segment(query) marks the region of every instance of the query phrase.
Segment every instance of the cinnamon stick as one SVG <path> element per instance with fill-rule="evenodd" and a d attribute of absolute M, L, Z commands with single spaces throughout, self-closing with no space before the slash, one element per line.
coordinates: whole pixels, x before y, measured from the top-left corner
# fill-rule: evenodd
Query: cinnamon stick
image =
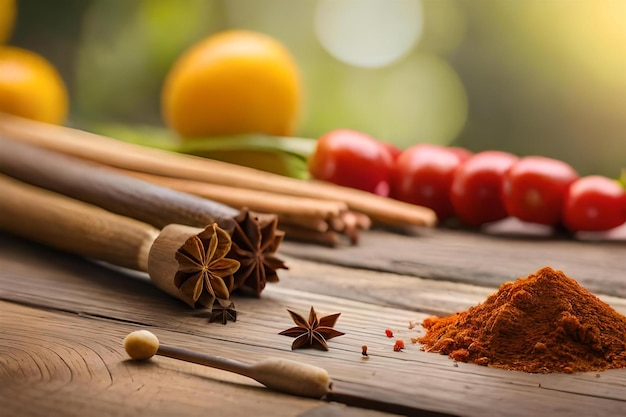
<path fill-rule="evenodd" d="M 0 171 L 21 180 L 95 205 L 115 213 L 136 219 L 161 229 L 170 224 L 177 224 L 201 227 L 216 223 L 232 236 L 232 246 L 228 256 L 246 265 L 235 273 L 235 290 L 251 284 L 257 296 L 266 282 L 278 282 L 277 269 L 287 268 L 275 254 L 285 233 L 276 229 L 277 219 L 275 214 L 265 215 L 262 223 L 256 214 L 250 215 L 247 210 L 241 211 L 207 199 L 163 187 L 118 173 L 92 162 L 5 138 L 0 136 Z"/>
<path fill-rule="evenodd" d="M 254 211 L 290 216 L 318 218 L 325 219 L 338 216 L 348 208 L 344 202 L 291 196 L 267 191 L 259 191 L 198 181 L 147 174 L 142 172 L 123 170 L 125 174 L 153 183 L 180 191 L 211 199 L 236 208 L 246 207 Z"/>
<path fill-rule="evenodd" d="M 119 172 L 153 183 L 180 191 L 189 193 L 210 199 L 237 208 L 247 208 L 259 212 L 274 213 L 278 214 L 280 226 L 288 225 L 298 228 L 302 228 L 324 233 L 330 229 L 349 234 L 352 241 L 357 242 L 358 229 L 369 229 L 369 218 L 364 214 L 348 211 L 346 203 L 335 201 L 298 197 L 265 191 L 259 191 L 232 187 L 191 180 L 159 176 L 145 173 L 120 169 Z M 346 227 L 344 218 L 351 224 Z M 286 238 L 291 239 L 291 235 L 287 233 Z M 312 242 L 319 240 L 315 238 Z"/>
<path fill-rule="evenodd" d="M 211 309 L 217 293 L 227 300 L 230 295 L 223 280 L 223 275 L 231 275 L 239 265 L 237 261 L 223 258 L 225 250 L 220 254 L 212 254 L 210 259 L 203 259 L 202 271 L 211 270 L 212 281 L 203 280 L 191 289 L 187 286 L 178 284 L 180 274 L 189 273 L 189 266 L 181 264 L 178 260 L 179 253 L 189 244 L 219 238 L 223 247 L 231 245 L 229 235 L 215 224 L 209 225 L 206 229 L 174 224 L 168 225 L 161 231 L 145 223 L 109 212 L 96 206 L 47 190 L 39 188 L 0 174 L 0 188 L 3 194 L 0 200 L 0 229 L 14 234 L 64 251 L 102 261 L 115 265 L 148 273 L 151 281 L 160 289 L 194 307 L 198 305 Z"/>
<path fill-rule="evenodd" d="M 341 235 L 335 231 L 329 230 L 325 232 L 321 232 L 313 231 L 308 229 L 290 225 L 284 225 L 283 228 L 285 232 L 290 238 L 292 240 L 307 243 L 313 243 L 324 246 L 331 247 L 337 247 L 348 242 L 344 239 L 343 240 Z"/>
<path fill-rule="evenodd" d="M 306 182 L 250 168 L 188 155 L 184 155 L 156 149 L 147 148 L 79 130 L 32 121 L 0 113 L 0 134 L 61 152 L 113 166 L 159 175 L 196 180 L 242 188 L 270 191 L 290 195 L 339 201 L 344 201 L 351 209 L 367 214 L 375 221 L 392 225 L 405 224 L 419 226 L 434 226 L 437 220 L 435 213 L 427 208 L 377 196 L 366 192 L 316 181 Z"/>

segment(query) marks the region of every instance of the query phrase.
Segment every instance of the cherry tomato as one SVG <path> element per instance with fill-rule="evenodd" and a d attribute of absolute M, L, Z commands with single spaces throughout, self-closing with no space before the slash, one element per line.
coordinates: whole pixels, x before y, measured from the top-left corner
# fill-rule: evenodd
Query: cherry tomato
<path fill-rule="evenodd" d="M 384 196 L 389 196 L 389 184 L 393 161 L 392 155 L 386 146 L 365 133 L 347 129 L 337 129 L 329 132 L 319 138 L 314 152 L 309 161 L 309 171 L 314 178 L 344 186 L 358 189 Z"/>
<path fill-rule="evenodd" d="M 502 178 L 511 165 L 520 158 L 510 153 L 498 151 L 484 151 L 474 155 L 461 164 L 454 174 L 454 178 L 451 187 L 450 198 L 456 214 L 464 223 L 474 226 L 508 217 L 501 195 Z"/>
<path fill-rule="evenodd" d="M 554 225 L 560 222 L 562 218 L 563 204 L 568 187 L 579 177 L 576 171 L 568 164 L 562 161 L 550 158 L 538 156 L 527 156 L 520 159 L 512 165 L 503 178 L 502 194 L 506 209 L 509 214 L 525 221 L 548 225 Z"/>
<path fill-rule="evenodd" d="M 626 222 L 626 193 L 621 185 L 616 181 L 603 176 L 594 175 L 581 178 L 571 184 L 566 194 L 563 212 L 563 218 L 565 226 L 572 231 L 600 231 L 614 228 Z"/>
<path fill-rule="evenodd" d="M 392 157 L 393 161 L 396 161 L 402 152 L 397 146 L 391 143 L 387 142 L 381 142 L 383 146 L 385 146 L 389 151 Z"/>
<path fill-rule="evenodd" d="M 430 144 L 418 144 L 407 149 L 399 156 L 394 166 L 392 177 L 392 187 L 391 196 L 399 200 L 427 207 L 435 211 L 440 221 L 452 216 L 454 212 L 449 194 L 454 172 L 463 160 L 472 153 L 466 150 L 466 157 L 458 149 Z"/>

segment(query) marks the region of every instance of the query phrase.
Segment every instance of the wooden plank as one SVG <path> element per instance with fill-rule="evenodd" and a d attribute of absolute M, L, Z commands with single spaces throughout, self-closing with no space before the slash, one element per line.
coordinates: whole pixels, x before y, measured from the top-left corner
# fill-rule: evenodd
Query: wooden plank
<path fill-rule="evenodd" d="M 12 359 L 24 361 L 43 354 L 52 334 L 61 334 L 62 342 L 54 343 L 56 353 L 98 344 L 114 356 L 94 378 L 108 388 L 110 383 L 103 371 L 124 362 L 120 340 L 128 330 L 148 326 L 166 343 L 247 361 L 274 356 L 311 363 L 326 368 L 335 381 L 337 389 L 412 407 L 470 416 L 501 414 L 514 416 L 587 414 L 620 415 L 626 410 L 623 393 L 626 382 L 626 370 L 570 375 L 534 375 L 463 364 L 455 364 L 446 357 L 424 352 L 407 340 L 421 333 L 421 328 L 408 329 L 408 321 L 420 321 L 431 312 L 420 312 L 418 291 L 428 289 L 442 298 L 447 295 L 451 307 L 455 296 L 459 293 L 463 306 L 472 300 L 480 301 L 489 289 L 460 284 L 458 292 L 449 284 L 391 275 L 380 278 L 379 273 L 326 266 L 322 270 L 293 259 L 291 272 L 277 285 L 269 285 L 261 299 L 236 297 L 240 320 L 225 326 L 207 323 L 203 315 L 158 292 L 145 280 L 106 269 L 86 261 L 4 236 L 1 241 L 3 249 L 0 258 L 0 299 L 37 306 L 36 317 L 2 315 L 11 324 L 25 317 L 32 327 L 29 332 L 19 331 L 18 348 L 11 348 Z M 292 325 L 286 311 L 287 307 L 305 313 L 312 304 L 321 313 L 342 312 L 336 327 L 347 334 L 330 341 L 331 351 L 304 350 L 290 351 L 291 340 L 276 333 Z M 163 389 L 151 388 L 147 401 L 135 392 L 143 375 L 132 373 L 114 380 L 119 386 L 116 401 L 126 392 L 125 404 L 141 408 L 149 401 L 170 401 L 173 397 Z M 187 368 L 171 360 L 158 358 L 158 366 L 193 379 L 198 376 L 197 367 Z M 34 395 L 9 392 L 5 396 L 14 396 L 22 402 L 42 397 L 45 405 L 59 411 L 63 404 L 49 403 L 51 396 L 33 388 Z M 88 383 L 79 397 L 83 403 L 65 402 L 84 411 L 88 403 L 83 399 L 99 397 L 103 388 L 88 388 Z M 393 352 L 393 340 L 384 336 L 384 328 L 392 328 L 398 337 L 408 342 L 404 352 Z M 64 360 L 71 365 L 56 364 L 55 368 L 81 369 L 99 361 L 94 355 L 84 361 Z M 73 320 L 54 324 L 45 318 L 52 310 Z M 0 375 L 11 380 L 23 373 L 3 365 Z M 401 304 L 418 305 L 410 309 L 393 307 L 402 293 L 410 294 Z M 59 386 L 72 385 L 66 377 L 50 378 Z M 360 353 L 363 343 L 369 346 L 370 358 L 364 360 Z M 33 350 L 28 345 L 28 338 L 40 340 Z M 369 288 L 356 296 L 352 295 L 354 288 Z M 170 373 L 153 378 L 163 380 L 170 378 Z M 182 396 L 196 395 L 190 387 Z M 39 362 L 31 369 L 45 369 Z M 101 416 L 112 409 L 100 408 Z M 21 386 L 38 385 L 29 380 Z M 105 330 L 113 323 L 115 331 Z M 385 297 L 393 293 L 391 302 Z M 318 282 L 317 290 L 310 283 Z M 71 332 L 77 328 L 79 336 Z"/>
<path fill-rule="evenodd" d="M 566 274 L 575 279 L 592 292 L 622 297 L 626 298 L 626 282 L 623 278 L 623 272 L 626 268 L 626 241 L 586 242 L 570 239 L 512 236 L 506 235 L 496 236 L 460 230 L 440 229 L 423 229 L 415 236 L 403 236 L 379 230 L 363 232 L 360 246 L 348 246 L 337 248 L 327 248 L 286 241 L 281 247 L 281 252 L 291 256 L 320 262 L 414 276 L 430 279 L 467 283 L 492 287 L 497 287 L 503 282 L 526 276 L 545 266 L 563 270 Z"/>
<path fill-rule="evenodd" d="M 90 319 L 57 312 L 39 310 L 0 301 L 0 329 L 0 407 L 2 415 L 13 416 L 133 416 L 137 415 L 176 416 L 210 415 L 217 412 L 235 416 L 264 415 L 293 416 L 318 408 L 320 401 L 279 394 L 266 389 L 254 381 L 221 371 L 163 358 L 146 363 L 137 363 L 126 359 L 120 341 L 134 326 L 123 323 Z"/>

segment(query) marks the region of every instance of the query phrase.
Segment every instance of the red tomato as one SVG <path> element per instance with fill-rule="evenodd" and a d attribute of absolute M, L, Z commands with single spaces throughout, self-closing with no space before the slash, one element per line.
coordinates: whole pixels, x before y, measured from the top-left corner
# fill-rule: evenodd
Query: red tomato
<path fill-rule="evenodd" d="M 461 147 L 449 146 L 451 147 L 447 147 L 447 148 L 461 158 L 462 162 L 470 158 L 473 154 L 473 153 L 466 149 Z"/>
<path fill-rule="evenodd" d="M 600 231 L 614 228 L 626 222 L 626 193 L 621 185 L 616 181 L 606 177 L 594 175 L 581 178 L 571 184 L 566 195 L 563 213 L 564 223 L 566 227 L 572 231 Z"/>
<path fill-rule="evenodd" d="M 314 178 L 344 186 L 358 189 L 384 196 L 389 196 L 389 184 L 393 161 L 392 155 L 386 146 L 365 133 L 346 129 L 340 129 L 329 132 L 318 139 L 315 151 L 309 161 L 309 171 Z"/>
<path fill-rule="evenodd" d="M 402 152 L 398 147 L 391 143 L 387 142 L 381 142 L 383 146 L 385 146 L 389 151 L 393 159 L 395 162 Z"/>
<path fill-rule="evenodd" d="M 507 212 L 511 215 L 525 221 L 548 225 L 555 225 L 561 221 L 564 198 L 568 188 L 578 177 L 576 171 L 568 164 L 562 161 L 550 158 L 538 156 L 529 156 L 521 158 L 513 164 L 504 176 L 502 189 L 503 199 Z"/>
<path fill-rule="evenodd" d="M 399 156 L 394 167 L 392 178 L 392 189 L 391 196 L 402 201 L 427 207 L 435 211 L 440 221 L 452 216 L 454 212 L 449 195 L 454 173 L 464 158 L 459 150 L 443 146 L 428 144 L 418 144 L 407 149 Z"/>
<path fill-rule="evenodd" d="M 464 223 L 474 226 L 508 217 L 501 195 L 502 178 L 511 165 L 520 158 L 510 153 L 498 151 L 485 151 L 476 154 L 468 159 L 459 166 L 455 173 L 451 188 L 450 198 L 456 214 Z"/>

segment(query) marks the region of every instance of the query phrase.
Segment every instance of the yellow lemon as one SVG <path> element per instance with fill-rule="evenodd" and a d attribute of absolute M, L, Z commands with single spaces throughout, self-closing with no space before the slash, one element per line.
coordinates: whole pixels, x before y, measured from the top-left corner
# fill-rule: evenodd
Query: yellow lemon
<path fill-rule="evenodd" d="M 193 46 L 176 61 L 166 78 L 162 94 L 162 109 L 164 118 L 168 125 L 182 137 L 199 137 L 253 133 L 262 133 L 274 135 L 292 135 L 298 116 L 301 96 L 297 65 L 286 48 L 278 41 L 266 35 L 252 31 L 232 30 L 213 35 Z"/>
<path fill-rule="evenodd" d="M 56 124 L 61 124 L 65 120 L 68 110 L 68 95 L 64 82 L 55 68 L 43 57 L 33 52 L 15 47 L 4 46 L 0 48 L 0 112 L 3 112 L 39 121 Z"/>
<path fill-rule="evenodd" d="M 0 0 L 0 44 L 4 43 L 9 37 L 12 31 L 15 19 L 16 13 L 16 7 L 15 0 Z"/>

